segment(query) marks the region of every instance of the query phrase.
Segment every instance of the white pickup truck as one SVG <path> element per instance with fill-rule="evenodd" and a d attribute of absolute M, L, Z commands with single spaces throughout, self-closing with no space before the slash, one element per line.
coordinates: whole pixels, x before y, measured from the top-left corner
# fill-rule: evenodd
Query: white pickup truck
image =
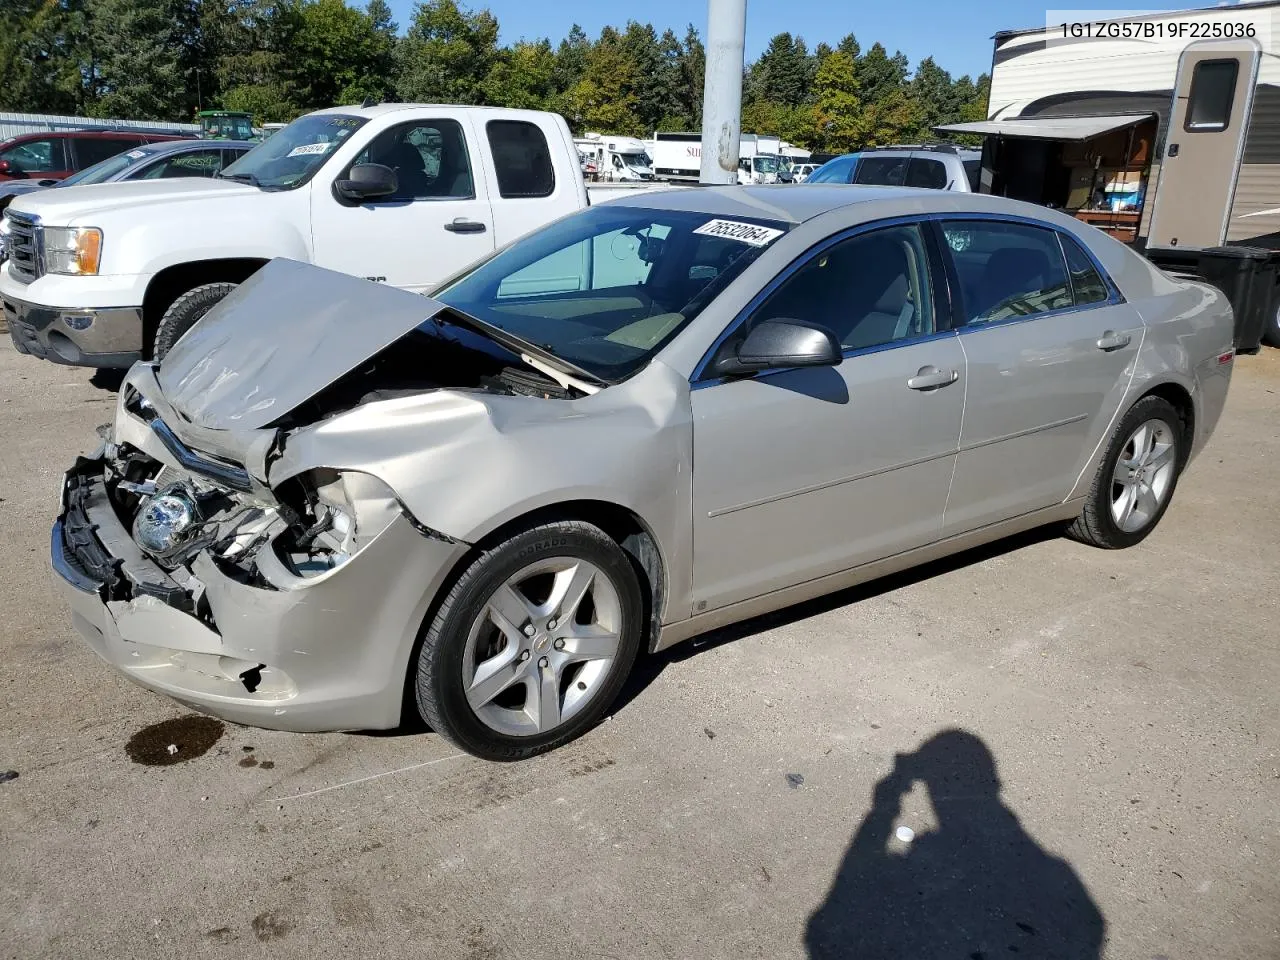
<path fill-rule="evenodd" d="M 8 262 L 0 267 L 0 300 L 18 350 L 62 364 L 122 368 L 143 357 L 162 356 L 211 306 L 272 258 L 286 257 L 415 291 L 426 291 L 477 259 L 542 225 L 585 207 L 589 202 L 572 136 L 563 118 L 549 113 L 495 108 L 388 104 L 323 110 L 301 117 L 224 170 L 218 178 L 159 180 L 70 188 L 15 200 L 6 213 Z"/>

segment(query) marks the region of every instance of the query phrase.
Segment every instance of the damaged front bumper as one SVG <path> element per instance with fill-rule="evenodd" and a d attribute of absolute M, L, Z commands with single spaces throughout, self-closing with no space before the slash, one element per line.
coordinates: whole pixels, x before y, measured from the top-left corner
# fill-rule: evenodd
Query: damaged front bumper
<path fill-rule="evenodd" d="M 202 550 L 185 566 L 167 572 L 138 547 L 108 493 L 104 454 L 80 459 L 64 479 L 60 511 L 51 533 L 51 563 L 77 628 L 97 654 L 139 684 L 200 710 L 238 723 L 294 731 L 394 728 L 400 721 L 406 672 L 418 632 L 432 598 L 467 545 L 422 534 L 402 513 L 347 563 L 316 577 L 296 575 L 268 546 L 261 549 L 254 579 Z"/>

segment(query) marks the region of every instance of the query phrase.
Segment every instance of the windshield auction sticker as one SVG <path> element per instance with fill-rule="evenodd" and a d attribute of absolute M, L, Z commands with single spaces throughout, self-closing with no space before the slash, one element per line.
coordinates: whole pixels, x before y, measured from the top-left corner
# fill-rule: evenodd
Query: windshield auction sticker
<path fill-rule="evenodd" d="M 782 235 L 783 231 L 750 223 L 719 219 L 710 221 L 694 230 L 693 234 L 712 236 L 741 242 L 758 247 L 764 247 Z"/>
<path fill-rule="evenodd" d="M 1144 52 L 1163 43 L 1177 49 L 1192 41 L 1207 40 L 1223 42 L 1228 48 L 1233 40 L 1244 50 L 1254 49 L 1255 42 L 1264 51 L 1270 51 L 1274 10 L 1248 4 L 1220 3 L 1216 6 L 1204 9 L 1162 12 L 1089 9 L 1046 11 L 1046 46 L 1070 45 L 1076 47 L 1083 41 L 1130 41 L 1141 45 L 1138 50 Z"/>
<path fill-rule="evenodd" d="M 287 155 L 287 157 L 292 157 L 312 155 L 321 155 L 325 153 L 333 146 L 332 142 L 322 142 L 303 145 L 293 148 Z"/>

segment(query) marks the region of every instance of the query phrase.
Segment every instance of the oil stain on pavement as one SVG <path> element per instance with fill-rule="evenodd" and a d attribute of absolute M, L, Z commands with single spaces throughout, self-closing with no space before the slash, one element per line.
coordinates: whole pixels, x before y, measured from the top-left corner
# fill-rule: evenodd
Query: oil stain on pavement
<path fill-rule="evenodd" d="M 221 737 L 224 731 L 224 724 L 214 718 L 193 714 L 159 722 L 143 728 L 133 735 L 126 744 L 126 754 L 136 763 L 151 766 L 171 765 L 187 761 L 203 755 L 208 752 Z"/>

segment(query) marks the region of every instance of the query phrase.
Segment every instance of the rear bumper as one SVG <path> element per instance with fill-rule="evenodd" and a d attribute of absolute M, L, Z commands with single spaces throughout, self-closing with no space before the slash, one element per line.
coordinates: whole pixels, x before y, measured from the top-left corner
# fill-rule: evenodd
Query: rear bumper
<path fill-rule="evenodd" d="M 142 357 L 142 307 L 61 309 L 32 304 L 3 293 L 0 300 L 13 343 L 18 351 L 60 364 L 106 368 L 126 368 Z"/>
<path fill-rule="evenodd" d="M 394 728 L 400 721 L 406 670 L 427 605 L 464 546 L 423 537 L 401 516 L 346 565 L 307 581 L 261 563 L 265 583 L 245 583 L 202 552 L 189 567 L 169 575 L 138 548 L 108 498 L 100 460 L 82 458 L 67 475 L 60 514 L 51 534 L 50 559 L 59 591 L 71 609 L 74 626 L 98 655 L 136 683 L 199 710 L 237 723 L 299 732 Z"/>

